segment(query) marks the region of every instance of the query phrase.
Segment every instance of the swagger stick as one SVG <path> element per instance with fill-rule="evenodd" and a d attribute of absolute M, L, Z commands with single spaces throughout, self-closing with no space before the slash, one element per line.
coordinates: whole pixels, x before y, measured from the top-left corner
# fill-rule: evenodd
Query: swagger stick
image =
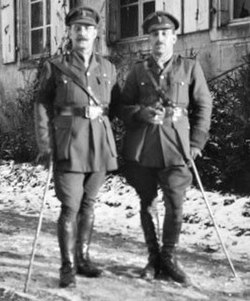
<path fill-rule="evenodd" d="M 36 248 L 37 242 L 41 228 L 42 224 L 44 209 L 46 201 L 47 195 L 48 190 L 52 175 L 52 166 L 53 168 L 52 160 L 52 156 L 50 156 L 49 163 L 49 168 L 46 183 L 45 190 L 44 188 L 43 200 L 41 206 L 38 224 L 35 237 L 33 242 L 32 253 L 30 259 L 28 271 L 25 283 L 24 292 L 26 293 L 28 289 L 29 282 L 30 280 L 32 267 L 34 259 Z"/>
<path fill-rule="evenodd" d="M 227 251 L 223 241 L 214 217 L 205 193 L 200 177 L 196 166 L 193 159 L 191 159 L 191 164 L 196 178 L 203 196 L 205 202 L 209 212 L 210 216 L 212 220 L 217 233 L 219 239 L 222 246 L 224 252 L 227 258 L 235 278 L 237 277 L 237 275 L 235 269 Z"/>

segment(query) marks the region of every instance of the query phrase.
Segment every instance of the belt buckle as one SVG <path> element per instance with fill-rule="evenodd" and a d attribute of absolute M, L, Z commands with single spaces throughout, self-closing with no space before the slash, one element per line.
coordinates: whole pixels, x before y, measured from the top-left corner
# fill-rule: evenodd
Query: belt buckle
<path fill-rule="evenodd" d="M 177 116 L 175 117 L 180 117 L 182 114 L 182 109 L 180 107 L 176 107 L 174 108 L 173 109 L 173 115 Z"/>
<path fill-rule="evenodd" d="M 183 116 L 183 109 L 179 107 L 175 107 L 174 109 L 173 107 L 173 113 L 172 117 L 173 121 L 176 121 Z"/>
<path fill-rule="evenodd" d="M 86 106 L 84 109 L 84 114 L 83 114 L 85 118 L 90 119 L 90 110 L 89 106 Z"/>

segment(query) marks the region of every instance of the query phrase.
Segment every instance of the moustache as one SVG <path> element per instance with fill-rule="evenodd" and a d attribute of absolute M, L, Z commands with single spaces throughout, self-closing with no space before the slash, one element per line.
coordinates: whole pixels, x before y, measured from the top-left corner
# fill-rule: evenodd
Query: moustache
<path fill-rule="evenodd" d="M 78 39 L 76 40 L 81 41 L 87 41 L 89 39 L 84 38 L 86 37 L 80 36 L 76 38 Z"/>

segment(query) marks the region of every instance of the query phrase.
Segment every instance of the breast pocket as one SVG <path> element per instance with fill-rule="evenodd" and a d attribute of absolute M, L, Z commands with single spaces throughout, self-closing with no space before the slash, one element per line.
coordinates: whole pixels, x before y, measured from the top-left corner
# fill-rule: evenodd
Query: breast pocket
<path fill-rule="evenodd" d="M 67 76 L 62 74 L 62 75 L 57 78 L 56 81 L 56 96 L 57 102 L 62 103 L 71 103 L 74 98 L 74 92 L 75 90 L 74 85 L 75 85 L 71 78 L 67 77 Z"/>
<path fill-rule="evenodd" d="M 173 83 L 174 89 L 174 98 L 177 105 L 185 106 L 188 105 L 189 101 L 189 89 L 190 85 L 189 82 L 182 80 L 178 80 Z"/>
<path fill-rule="evenodd" d="M 57 160 L 68 160 L 69 158 L 69 152 L 72 134 L 72 128 L 73 120 L 71 116 L 60 116 L 55 119 L 54 125 L 55 133 L 55 140 L 56 152 Z"/>
<path fill-rule="evenodd" d="M 96 77 L 97 89 L 94 89 L 95 91 L 96 96 L 102 101 L 100 102 L 109 103 L 110 101 L 112 85 L 111 79 L 109 78 L 107 74 L 105 74 L 105 73 L 101 75 Z"/>

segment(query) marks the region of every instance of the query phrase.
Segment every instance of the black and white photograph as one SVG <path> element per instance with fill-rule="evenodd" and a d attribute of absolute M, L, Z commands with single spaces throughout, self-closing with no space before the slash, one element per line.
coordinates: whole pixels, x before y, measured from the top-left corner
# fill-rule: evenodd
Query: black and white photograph
<path fill-rule="evenodd" d="M 0 301 L 236 301 L 250 300 L 250 0 L 0 0 Z"/>

